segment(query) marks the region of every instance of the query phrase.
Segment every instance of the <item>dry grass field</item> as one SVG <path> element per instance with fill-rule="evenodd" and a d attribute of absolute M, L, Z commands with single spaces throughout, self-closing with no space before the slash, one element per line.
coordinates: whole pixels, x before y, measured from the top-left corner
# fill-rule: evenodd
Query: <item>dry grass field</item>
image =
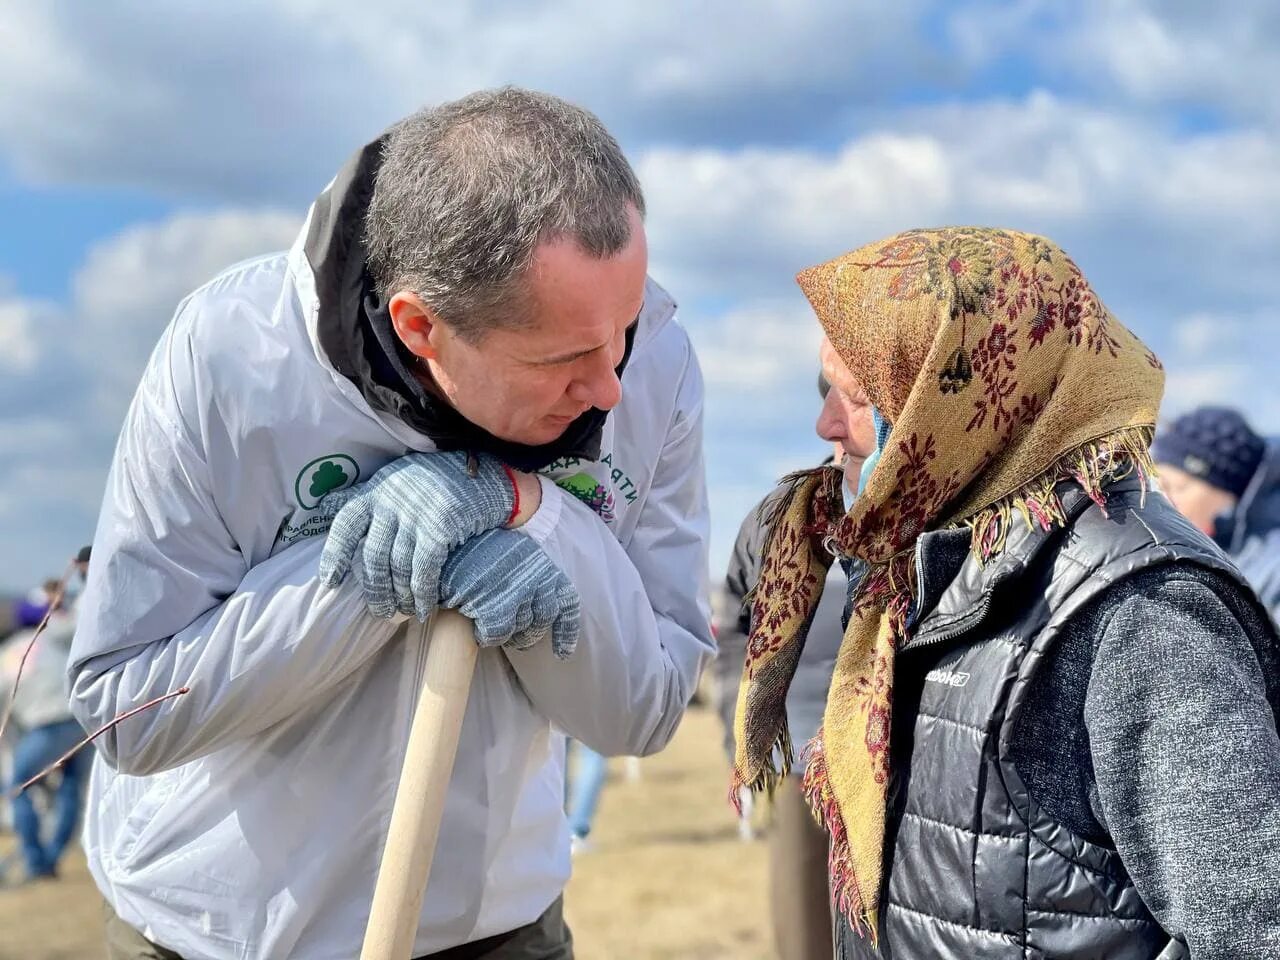
<path fill-rule="evenodd" d="M 594 847 L 575 860 L 575 874 L 566 894 L 567 911 L 580 960 L 764 960 L 771 956 L 765 888 L 765 844 L 742 843 L 726 798 L 727 778 L 718 725 L 710 710 L 691 709 L 674 743 L 663 754 L 643 761 L 640 781 L 626 782 L 622 763 L 615 761 L 592 839 Z M 0 892 L 0 960 L 97 960 L 102 957 L 99 901 L 78 852 L 69 858 L 60 881 Z M 12 851 L 13 837 L 0 835 L 0 857 Z"/>

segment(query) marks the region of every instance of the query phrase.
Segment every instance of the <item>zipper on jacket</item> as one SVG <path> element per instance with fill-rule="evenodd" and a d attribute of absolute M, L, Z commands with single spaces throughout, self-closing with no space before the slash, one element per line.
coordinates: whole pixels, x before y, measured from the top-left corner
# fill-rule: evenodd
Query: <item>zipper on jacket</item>
<path fill-rule="evenodd" d="M 983 594 L 979 600 L 977 608 L 972 612 L 959 624 L 926 639 L 913 642 L 903 649 L 903 653 L 933 646 L 953 640 L 975 629 L 986 619 L 993 602 L 992 591 Z"/>
<path fill-rule="evenodd" d="M 926 648 L 950 641 L 977 627 L 986 617 L 991 605 L 993 592 L 998 583 L 993 582 L 988 590 L 980 596 L 976 610 L 970 612 L 960 624 L 917 643 L 909 643 L 901 652 L 906 653 L 918 648 Z M 923 584 L 925 580 L 923 564 L 923 550 L 916 549 L 914 559 L 917 585 Z M 914 610 L 912 616 L 916 615 Z"/>

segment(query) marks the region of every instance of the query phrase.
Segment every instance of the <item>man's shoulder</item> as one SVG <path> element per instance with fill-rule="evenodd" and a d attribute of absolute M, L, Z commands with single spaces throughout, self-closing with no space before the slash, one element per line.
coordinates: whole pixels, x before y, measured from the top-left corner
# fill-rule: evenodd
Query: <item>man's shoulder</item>
<path fill-rule="evenodd" d="M 315 360 L 297 298 L 291 295 L 288 259 L 282 254 L 258 257 L 231 266 L 191 293 L 180 305 L 169 330 L 152 360 L 141 389 L 177 408 L 169 414 L 199 433 L 204 422 L 215 418 L 234 434 L 277 423 L 281 416 L 292 415 L 302 423 L 296 408 L 314 393 L 305 387 L 313 372 L 307 366 Z"/>
<path fill-rule="evenodd" d="M 1273 528 L 1262 533 L 1254 534 L 1246 539 L 1241 549 L 1231 557 L 1233 561 L 1269 608 L 1280 608 L 1280 528 Z"/>
<path fill-rule="evenodd" d="M 282 367 L 296 365 L 312 353 L 297 297 L 291 294 L 289 267 L 285 254 L 274 254 L 247 260 L 230 267 L 190 294 L 181 304 L 174 318 L 170 351 L 187 355 L 174 369 L 187 366 L 194 380 L 226 385 L 235 390 L 243 389 L 257 378 L 278 386 Z"/>
<path fill-rule="evenodd" d="M 255 257 L 230 266 L 190 293 L 179 306 L 175 319 L 175 328 L 187 338 L 211 347 L 235 343 L 249 324 L 257 325 L 274 314 L 288 273 L 287 256 L 283 252 Z"/>

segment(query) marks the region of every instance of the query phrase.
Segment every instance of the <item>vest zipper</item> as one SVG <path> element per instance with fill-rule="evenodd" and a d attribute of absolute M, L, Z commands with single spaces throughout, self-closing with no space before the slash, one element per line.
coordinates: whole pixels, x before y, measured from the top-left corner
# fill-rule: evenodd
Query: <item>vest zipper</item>
<path fill-rule="evenodd" d="M 917 648 L 929 647 L 955 639 L 977 626 L 985 617 L 991 607 L 991 589 L 981 595 L 977 608 L 968 615 L 962 623 L 927 639 L 908 644 L 901 652 L 908 652 Z M 916 549 L 914 560 L 916 571 L 916 582 L 921 585 L 924 581 L 922 550 Z"/>
<path fill-rule="evenodd" d="M 906 653 L 919 648 L 929 647 L 950 641 L 976 628 L 986 617 L 992 605 L 992 593 L 984 593 L 980 599 L 976 608 L 959 624 L 939 633 L 922 640 L 914 640 L 900 652 Z"/>

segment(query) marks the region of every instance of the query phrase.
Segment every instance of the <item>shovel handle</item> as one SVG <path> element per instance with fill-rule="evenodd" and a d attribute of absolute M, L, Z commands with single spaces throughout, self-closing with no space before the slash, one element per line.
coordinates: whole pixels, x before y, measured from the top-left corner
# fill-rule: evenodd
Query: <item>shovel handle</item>
<path fill-rule="evenodd" d="M 424 674 L 406 749 L 361 954 L 361 960 L 411 960 L 424 895 L 438 836 L 478 650 L 471 621 L 455 610 L 439 610 L 434 617 L 429 636 Z"/>

